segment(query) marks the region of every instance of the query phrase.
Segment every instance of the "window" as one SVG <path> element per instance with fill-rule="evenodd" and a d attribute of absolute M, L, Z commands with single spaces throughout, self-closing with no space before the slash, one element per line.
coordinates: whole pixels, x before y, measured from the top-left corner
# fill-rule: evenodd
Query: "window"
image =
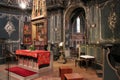
<path fill-rule="evenodd" d="M 78 16 L 76 20 L 76 29 L 77 33 L 80 33 L 80 17 Z"/>

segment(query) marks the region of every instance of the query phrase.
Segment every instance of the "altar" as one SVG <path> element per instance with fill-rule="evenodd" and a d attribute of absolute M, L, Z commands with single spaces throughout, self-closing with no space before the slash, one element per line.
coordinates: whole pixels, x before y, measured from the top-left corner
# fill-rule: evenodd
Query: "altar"
<path fill-rule="evenodd" d="M 35 51 L 27 50 L 16 50 L 16 54 L 18 62 L 19 65 L 26 66 L 34 69 L 38 69 L 37 70 L 43 67 L 46 67 L 50 65 L 50 52 L 49 51 L 41 50 L 33 50 Z"/>

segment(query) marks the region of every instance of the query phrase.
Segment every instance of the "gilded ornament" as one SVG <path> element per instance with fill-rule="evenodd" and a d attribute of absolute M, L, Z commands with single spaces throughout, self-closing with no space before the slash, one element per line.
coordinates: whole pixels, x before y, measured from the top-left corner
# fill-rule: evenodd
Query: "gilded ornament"
<path fill-rule="evenodd" d="M 117 17 L 115 12 L 114 12 L 110 13 L 110 14 L 108 18 L 109 28 L 113 31 L 115 27 L 115 25 L 117 21 Z"/>

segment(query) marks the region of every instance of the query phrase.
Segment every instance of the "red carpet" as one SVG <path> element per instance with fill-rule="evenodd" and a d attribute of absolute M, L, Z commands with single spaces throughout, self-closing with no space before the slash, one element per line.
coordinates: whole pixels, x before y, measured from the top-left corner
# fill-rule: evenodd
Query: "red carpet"
<path fill-rule="evenodd" d="M 5 70 L 8 70 L 13 73 L 14 73 L 23 77 L 31 76 L 32 75 L 37 73 L 32 71 L 19 67 L 13 67 Z"/>

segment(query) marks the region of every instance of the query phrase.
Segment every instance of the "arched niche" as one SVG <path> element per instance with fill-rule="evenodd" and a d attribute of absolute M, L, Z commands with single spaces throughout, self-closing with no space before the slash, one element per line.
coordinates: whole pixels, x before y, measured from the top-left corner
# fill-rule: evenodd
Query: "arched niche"
<path fill-rule="evenodd" d="M 84 36 L 85 36 L 86 28 L 86 23 L 85 25 L 86 21 L 86 15 L 85 17 L 86 12 L 86 8 L 82 5 L 78 4 L 79 5 L 73 6 L 72 5 L 67 9 L 66 9 L 64 17 L 64 22 L 63 29 L 64 27 L 63 31 L 64 29 L 63 39 L 65 43 L 65 47 L 75 47 L 78 45 L 76 44 L 85 43 Z M 80 22 L 80 30 L 81 28 L 80 32 L 76 32 L 77 30 L 76 31 L 77 26 L 76 28 L 77 24 L 76 25 L 77 21 L 76 21 L 79 16 Z"/>

